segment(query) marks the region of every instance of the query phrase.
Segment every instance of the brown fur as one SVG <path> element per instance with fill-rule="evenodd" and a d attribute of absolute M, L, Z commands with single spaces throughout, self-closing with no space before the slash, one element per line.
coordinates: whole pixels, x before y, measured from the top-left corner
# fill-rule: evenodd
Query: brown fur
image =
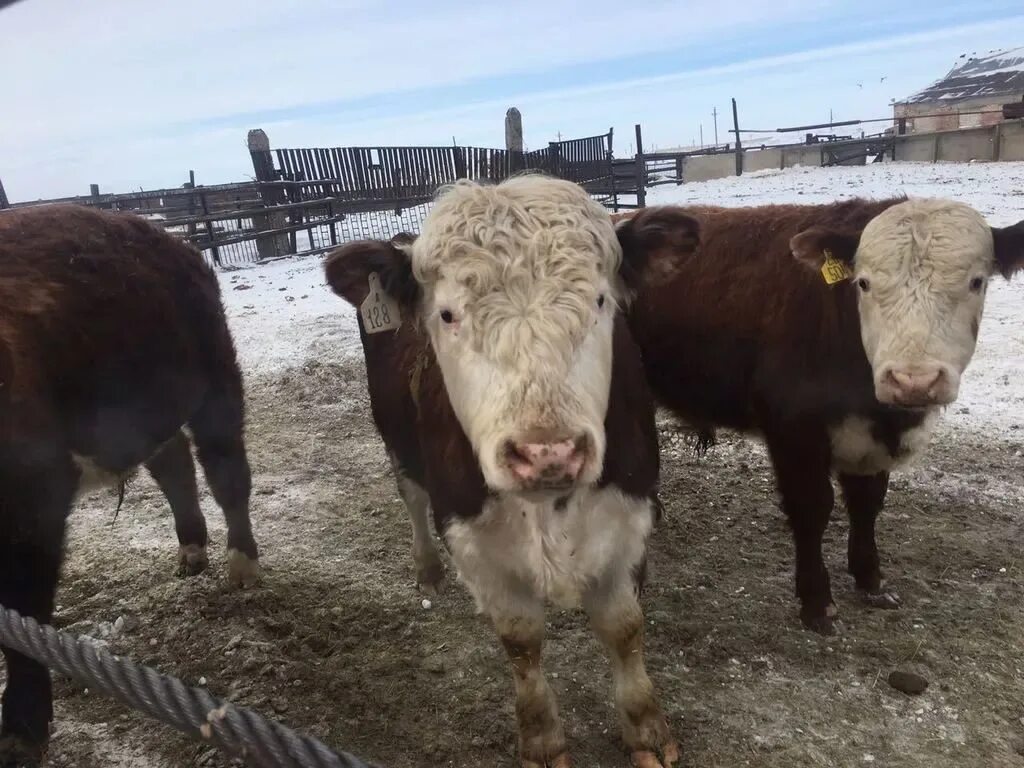
<path fill-rule="evenodd" d="M 171 502 L 181 546 L 206 547 L 206 529 L 199 508 L 191 455 L 180 429 L 190 426 L 213 494 L 228 518 L 228 546 L 254 562 L 257 554 L 248 519 L 250 476 L 242 436 L 244 409 L 241 377 L 220 300 L 218 281 L 199 253 L 138 217 L 73 206 L 42 206 L 0 213 L 0 603 L 46 623 L 50 618 L 61 558 L 64 523 L 81 477 L 73 456 L 85 457 L 105 472 L 121 476 L 145 462 Z M 17 751 L 41 754 L 52 714 L 49 679 L 43 668 L 6 649 L 8 684 L 4 694 L 0 765 Z"/>
<path fill-rule="evenodd" d="M 858 200 L 815 206 L 780 205 L 751 208 L 694 207 L 646 210 L 620 217 L 619 234 L 625 249 L 643 242 L 648 219 L 671 210 L 697 218 L 701 233 L 699 250 L 682 263 L 672 279 L 645 287 L 630 308 L 630 327 L 642 350 L 646 374 L 657 399 L 694 427 L 708 434 L 718 427 L 762 433 L 769 448 L 784 509 L 793 528 L 797 554 L 797 586 L 804 624 L 826 632 L 831 630 L 832 597 L 821 554 L 821 538 L 833 505 L 828 427 L 855 413 L 871 420 L 875 437 L 896 453 L 902 432 L 921 423 L 920 413 L 880 405 L 875 398 L 870 366 L 862 347 L 855 289 L 848 281 L 829 287 L 815 267 L 796 259 L 789 248 L 792 237 L 813 227 L 857 237 L 869 220 L 901 199 L 877 201 Z M 850 568 L 864 592 L 874 596 L 882 587 L 873 534 L 877 495 L 861 491 L 888 479 L 842 476 L 851 518 Z"/>

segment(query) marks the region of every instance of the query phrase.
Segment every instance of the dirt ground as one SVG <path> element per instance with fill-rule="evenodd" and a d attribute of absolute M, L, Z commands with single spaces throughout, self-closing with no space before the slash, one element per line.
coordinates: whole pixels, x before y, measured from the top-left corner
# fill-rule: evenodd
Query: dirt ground
<path fill-rule="evenodd" d="M 726 436 L 707 456 L 697 459 L 669 418 L 662 422 L 664 521 L 653 537 L 650 580 L 644 599 L 649 669 L 689 766 L 1024 766 L 1024 528 L 1020 514 L 1024 410 L 1019 441 L 1006 442 L 961 427 L 941 430 L 921 467 L 896 476 L 878 534 L 887 574 L 905 602 L 901 611 L 875 611 L 860 605 L 845 569 L 845 518 L 837 508 L 825 545 L 844 625 L 836 637 L 822 638 L 800 629 L 792 583 L 792 552 L 762 448 L 751 441 Z M 428 610 L 414 587 L 409 526 L 369 416 L 362 360 L 349 358 L 342 364 L 313 363 L 269 377 L 249 379 L 249 444 L 254 473 L 253 520 L 265 570 L 262 587 L 241 593 L 224 586 L 224 524 L 209 494 L 202 501 L 211 527 L 211 569 L 192 580 L 174 577 L 176 542 L 166 501 L 144 473 L 132 484 L 117 520 L 112 493 L 85 498 L 74 514 L 55 624 L 108 642 L 110 648 L 245 705 L 386 768 L 516 765 L 512 690 L 509 669 L 486 620 L 475 615 L 466 591 L 452 581 Z M 232 765 L 218 753 L 64 680 L 58 680 L 52 764 L 80 768 L 160 768 Z M 545 667 L 560 703 L 576 766 L 601 768 L 628 764 L 617 737 L 608 666 L 581 613 L 551 612 Z M 931 682 L 924 694 L 912 698 L 889 687 L 886 675 L 895 668 L 915 670 Z"/>

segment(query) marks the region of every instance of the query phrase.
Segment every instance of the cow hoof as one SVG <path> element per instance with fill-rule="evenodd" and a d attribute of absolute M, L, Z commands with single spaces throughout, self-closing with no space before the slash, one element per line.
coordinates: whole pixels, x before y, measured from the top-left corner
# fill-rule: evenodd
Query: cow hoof
<path fill-rule="evenodd" d="M 662 754 L 660 760 L 657 754 L 651 751 L 643 750 L 634 751 L 631 755 L 631 765 L 635 768 L 674 768 L 680 760 L 680 752 L 678 743 L 673 740 L 668 742 L 661 750 Z"/>
<path fill-rule="evenodd" d="M 251 558 L 239 550 L 229 549 L 227 554 L 228 562 L 228 579 L 231 586 L 238 588 L 252 588 L 258 584 L 260 576 L 260 569 L 258 560 Z"/>
<path fill-rule="evenodd" d="M 571 768 L 572 763 L 568 753 L 564 752 L 552 758 L 546 758 L 539 761 L 524 757 L 521 762 L 522 768 Z"/>
<path fill-rule="evenodd" d="M 835 620 L 837 613 L 837 607 L 833 604 L 829 604 L 826 608 L 824 614 L 813 613 L 805 609 L 801 611 L 801 620 L 804 627 L 809 630 L 825 636 L 830 636 L 835 634 Z"/>
<path fill-rule="evenodd" d="M 902 604 L 899 595 L 893 591 L 882 588 L 874 591 L 861 590 L 861 595 L 866 604 L 873 608 L 891 610 L 900 608 Z"/>
<path fill-rule="evenodd" d="M 425 594 L 430 596 L 434 596 L 441 593 L 444 580 L 444 569 L 442 563 L 438 562 L 424 567 L 417 569 L 417 585 L 419 590 Z"/>
<path fill-rule="evenodd" d="M 177 575 L 183 577 L 195 576 L 203 572 L 208 567 L 208 558 L 205 546 L 194 544 L 180 546 L 179 550 Z"/>
<path fill-rule="evenodd" d="M 46 751 L 45 746 L 33 745 L 20 738 L 12 736 L 7 736 L 0 739 L 0 768 L 38 768 L 43 765 Z"/>

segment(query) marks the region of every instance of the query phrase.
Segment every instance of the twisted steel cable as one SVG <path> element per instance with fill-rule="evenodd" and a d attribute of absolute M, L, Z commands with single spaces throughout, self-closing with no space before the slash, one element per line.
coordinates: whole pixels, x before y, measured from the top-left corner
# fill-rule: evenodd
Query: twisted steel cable
<path fill-rule="evenodd" d="M 189 687 L 176 678 L 160 674 L 151 668 L 113 655 L 85 640 L 71 636 L 0 606 L 0 644 L 17 651 L 48 667 L 101 691 L 125 704 L 198 739 L 211 743 L 234 756 L 243 758 L 259 768 L 372 768 L 354 756 L 332 751 L 316 739 L 301 735 L 248 709 L 218 700 L 204 689 Z"/>

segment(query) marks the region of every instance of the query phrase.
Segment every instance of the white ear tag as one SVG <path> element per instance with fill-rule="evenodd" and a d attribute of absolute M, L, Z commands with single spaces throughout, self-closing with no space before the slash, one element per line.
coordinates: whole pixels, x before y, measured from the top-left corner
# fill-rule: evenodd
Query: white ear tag
<path fill-rule="evenodd" d="M 381 289 L 378 273 L 370 273 L 368 281 L 369 289 L 369 294 L 360 307 L 361 314 L 365 331 L 369 334 L 377 333 L 388 330 L 397 330 L 401 324 L 400 310 L 397 302 Z"/>

